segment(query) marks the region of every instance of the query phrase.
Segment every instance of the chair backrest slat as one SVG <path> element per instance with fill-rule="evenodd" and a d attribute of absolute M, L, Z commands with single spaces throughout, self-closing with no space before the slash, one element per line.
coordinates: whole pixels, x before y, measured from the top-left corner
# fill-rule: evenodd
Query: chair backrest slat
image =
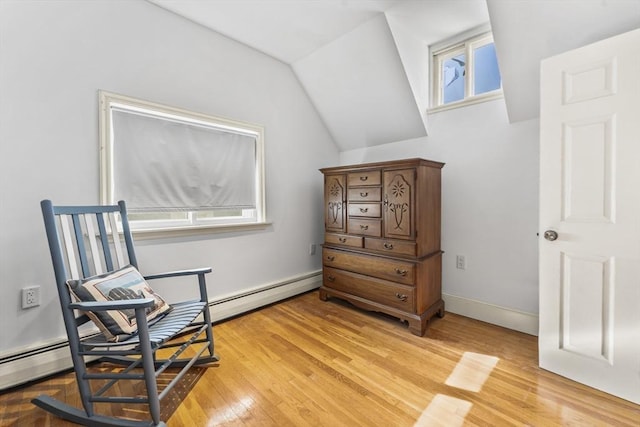
<path fill-rule="evenodd" d="M 102 266 L 101 258 L 96 239 L 100 236 L 97 236 L 95 230 L 94 226 L 93 215 L 88 214 L 83 216 L 85 221 L 88 241 L 90 246 L 91 256 L 95 270 L 95 274 L 100 274 L 104 273 Z"/>
<path fill-rule="evenodd" d="M 71 216 L 75 234 L 75 242 L 77 246 L 80 263 L 82 270 L 83 277 L 87 277 L 92 275 L 89 267 L 87 253 L 85 246 L 84 232 L 82 227 L 80 214 L 72 214 Z"/>
<path fill-rule="evenodd" d="M 102 213 L 96 213 L 96 218 L 98 226 L 99 232 L 99 236 L 101 241 L 104 258 L 106 269 L 108 271 L 112 271 L 114 270 L 110 247 L 109 244 L 109 240 L 105 225 L 104 214 Z"/>
<path fill-rule="evenodd" d="M 126 265 L 124 261 L 123 250 L 119 235 L 117 228 L 117 223 L 116 218 L 114 213 L 108 213 L 109 218 L 111 227 L 111 233 L 113 241 L 114 248 L 116 255 L 118 266 L 118 268 L 122 268 Z"/>
<path fill-rule="evenodd" d="M 64 251 L 66 254 L 66 264 L 69 270 L 70 278 L 76 279 L 81 278 L 76 259 L 75 248 L 74 240 L 69 225 L 69 218 L 63 215 L 59 216 L 60 224 L 63 237 L 64 247 Z"/>

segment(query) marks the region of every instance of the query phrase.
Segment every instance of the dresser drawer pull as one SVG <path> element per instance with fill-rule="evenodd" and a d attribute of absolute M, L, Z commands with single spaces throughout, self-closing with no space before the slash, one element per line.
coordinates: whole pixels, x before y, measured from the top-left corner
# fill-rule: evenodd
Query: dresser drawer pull
<path fill-rule="evenodd" d="M 329 255 L 328 257 L 327 255 L 327 260 L 329 261 L 333 261 L 335 260 L 335 256 Z"/>
<path fill-rule="evenodd" d="M 337 279 L 333 276 L 329 276 L 331 275 L 327 276 L 327 280 L 331 282 L 333 282 Z M 398 295 L 397 293 L 396 295 Z"/>
<path fill-rule="evenodd" d="M 360 180 L 362 181 L 366 181 L 368 180 L 368 176 L 360 176 Z"/>
<path fill-rule="evenodd" d="M 407 275 L 407 270 L 402 270 L 398 268 L 396 268 L 395 271 L 398 275 L 405 276 Z"/>
<path fill-rule="evenodd" d="M 361 230 L 368 230 L 369 226 L 367 225 L 360 225 Z"/>
<path fill-rule="evenodd" d="M 366 197 L 368 196 L 368 192 L 360 192 L 360 196 L 362 197 Z"/>
<path fill-rule="evenodd" d="M 368 208 L 360 208 L 360 212 L 363 213 L 364 213 L 368 212 Z"/>
<path fill-rule="evenodd" d="M 400 300 L 404 302 L 407 301 L 408 296 L 404 294 L 396 293 L 395 296 Z"/>
<path fill-rule="evenodd" d="M 384 248 L 388 250 L 392 250 L 393 248 L 393 244 L 389 243 L 384 243 Z"/>
<path fill-rule="evenodd" d="M 347 239 L 348 238 L 342 237 L 340 237 L 338 238 L 339 242 L 344 243 L 346 243 Z"/>

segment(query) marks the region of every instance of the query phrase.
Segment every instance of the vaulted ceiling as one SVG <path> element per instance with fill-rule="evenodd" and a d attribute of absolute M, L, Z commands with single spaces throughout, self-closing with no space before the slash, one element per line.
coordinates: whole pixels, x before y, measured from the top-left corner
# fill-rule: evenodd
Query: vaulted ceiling
<path fill-rule="evenodd" d="M 538 117 L 539 101 L 539 63 L 541 59 L 610 36 L 640 27 L 640 0 L 349 0 L 296 1 L 288 0 L 147 0 L 157 5 L 256 49 L 290 65 L 342 151 L 424 136 L 428 133 L 427 112 L 429 93 L 428 67 L 429 63 L 428 46 L 475 27 L 489 23 L 493 29 L 508 113 L 512 122 Z"/>

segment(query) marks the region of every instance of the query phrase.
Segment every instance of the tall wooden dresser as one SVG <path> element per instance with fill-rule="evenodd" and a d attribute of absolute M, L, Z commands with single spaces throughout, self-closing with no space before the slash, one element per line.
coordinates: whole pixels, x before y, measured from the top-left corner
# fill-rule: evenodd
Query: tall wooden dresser
<path fill-rule="evenodd" d="M 409 159 L 397 161 L 384 162 L 320 169 L 324 175 L 325 237 L 323 248 L 323 283 L 320 289 L 320 298 L 325 301 L 331 296 L 346 300 L 358 307 L 391 315 L 407 322 L 412 333 L 423 336 L 429 320 L 436 314 L 441 318 L 444 314 L 444 303 L 441 296 L 441 263 L 442 253 L 440 245 L 441 213 L 441 171 L 443 163 L 421 159 Z"/>

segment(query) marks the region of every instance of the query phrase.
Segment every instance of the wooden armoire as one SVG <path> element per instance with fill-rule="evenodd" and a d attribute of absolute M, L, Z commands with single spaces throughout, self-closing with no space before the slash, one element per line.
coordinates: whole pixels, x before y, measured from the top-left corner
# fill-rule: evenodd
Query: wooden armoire
<path fill-rule="evenodd" d="M 343 299 L 362 309 L 382 312 L 407 322 L 412 333 L 423 336 L 429 320 L 436 314 L 441 318 L 444 314 L 444 304 L 441 294 L 441 265 L 442 253 L 440 245 L 441 213 L 441 171 L 443 163 L 420 159 L 394 161 L 326 168 L 321 169 L 324 177 L 325 239 L 322 252 L 323 260 L 323 283 L 320 289 L 320 298 L 326 301 L 330 296 Z"/>

